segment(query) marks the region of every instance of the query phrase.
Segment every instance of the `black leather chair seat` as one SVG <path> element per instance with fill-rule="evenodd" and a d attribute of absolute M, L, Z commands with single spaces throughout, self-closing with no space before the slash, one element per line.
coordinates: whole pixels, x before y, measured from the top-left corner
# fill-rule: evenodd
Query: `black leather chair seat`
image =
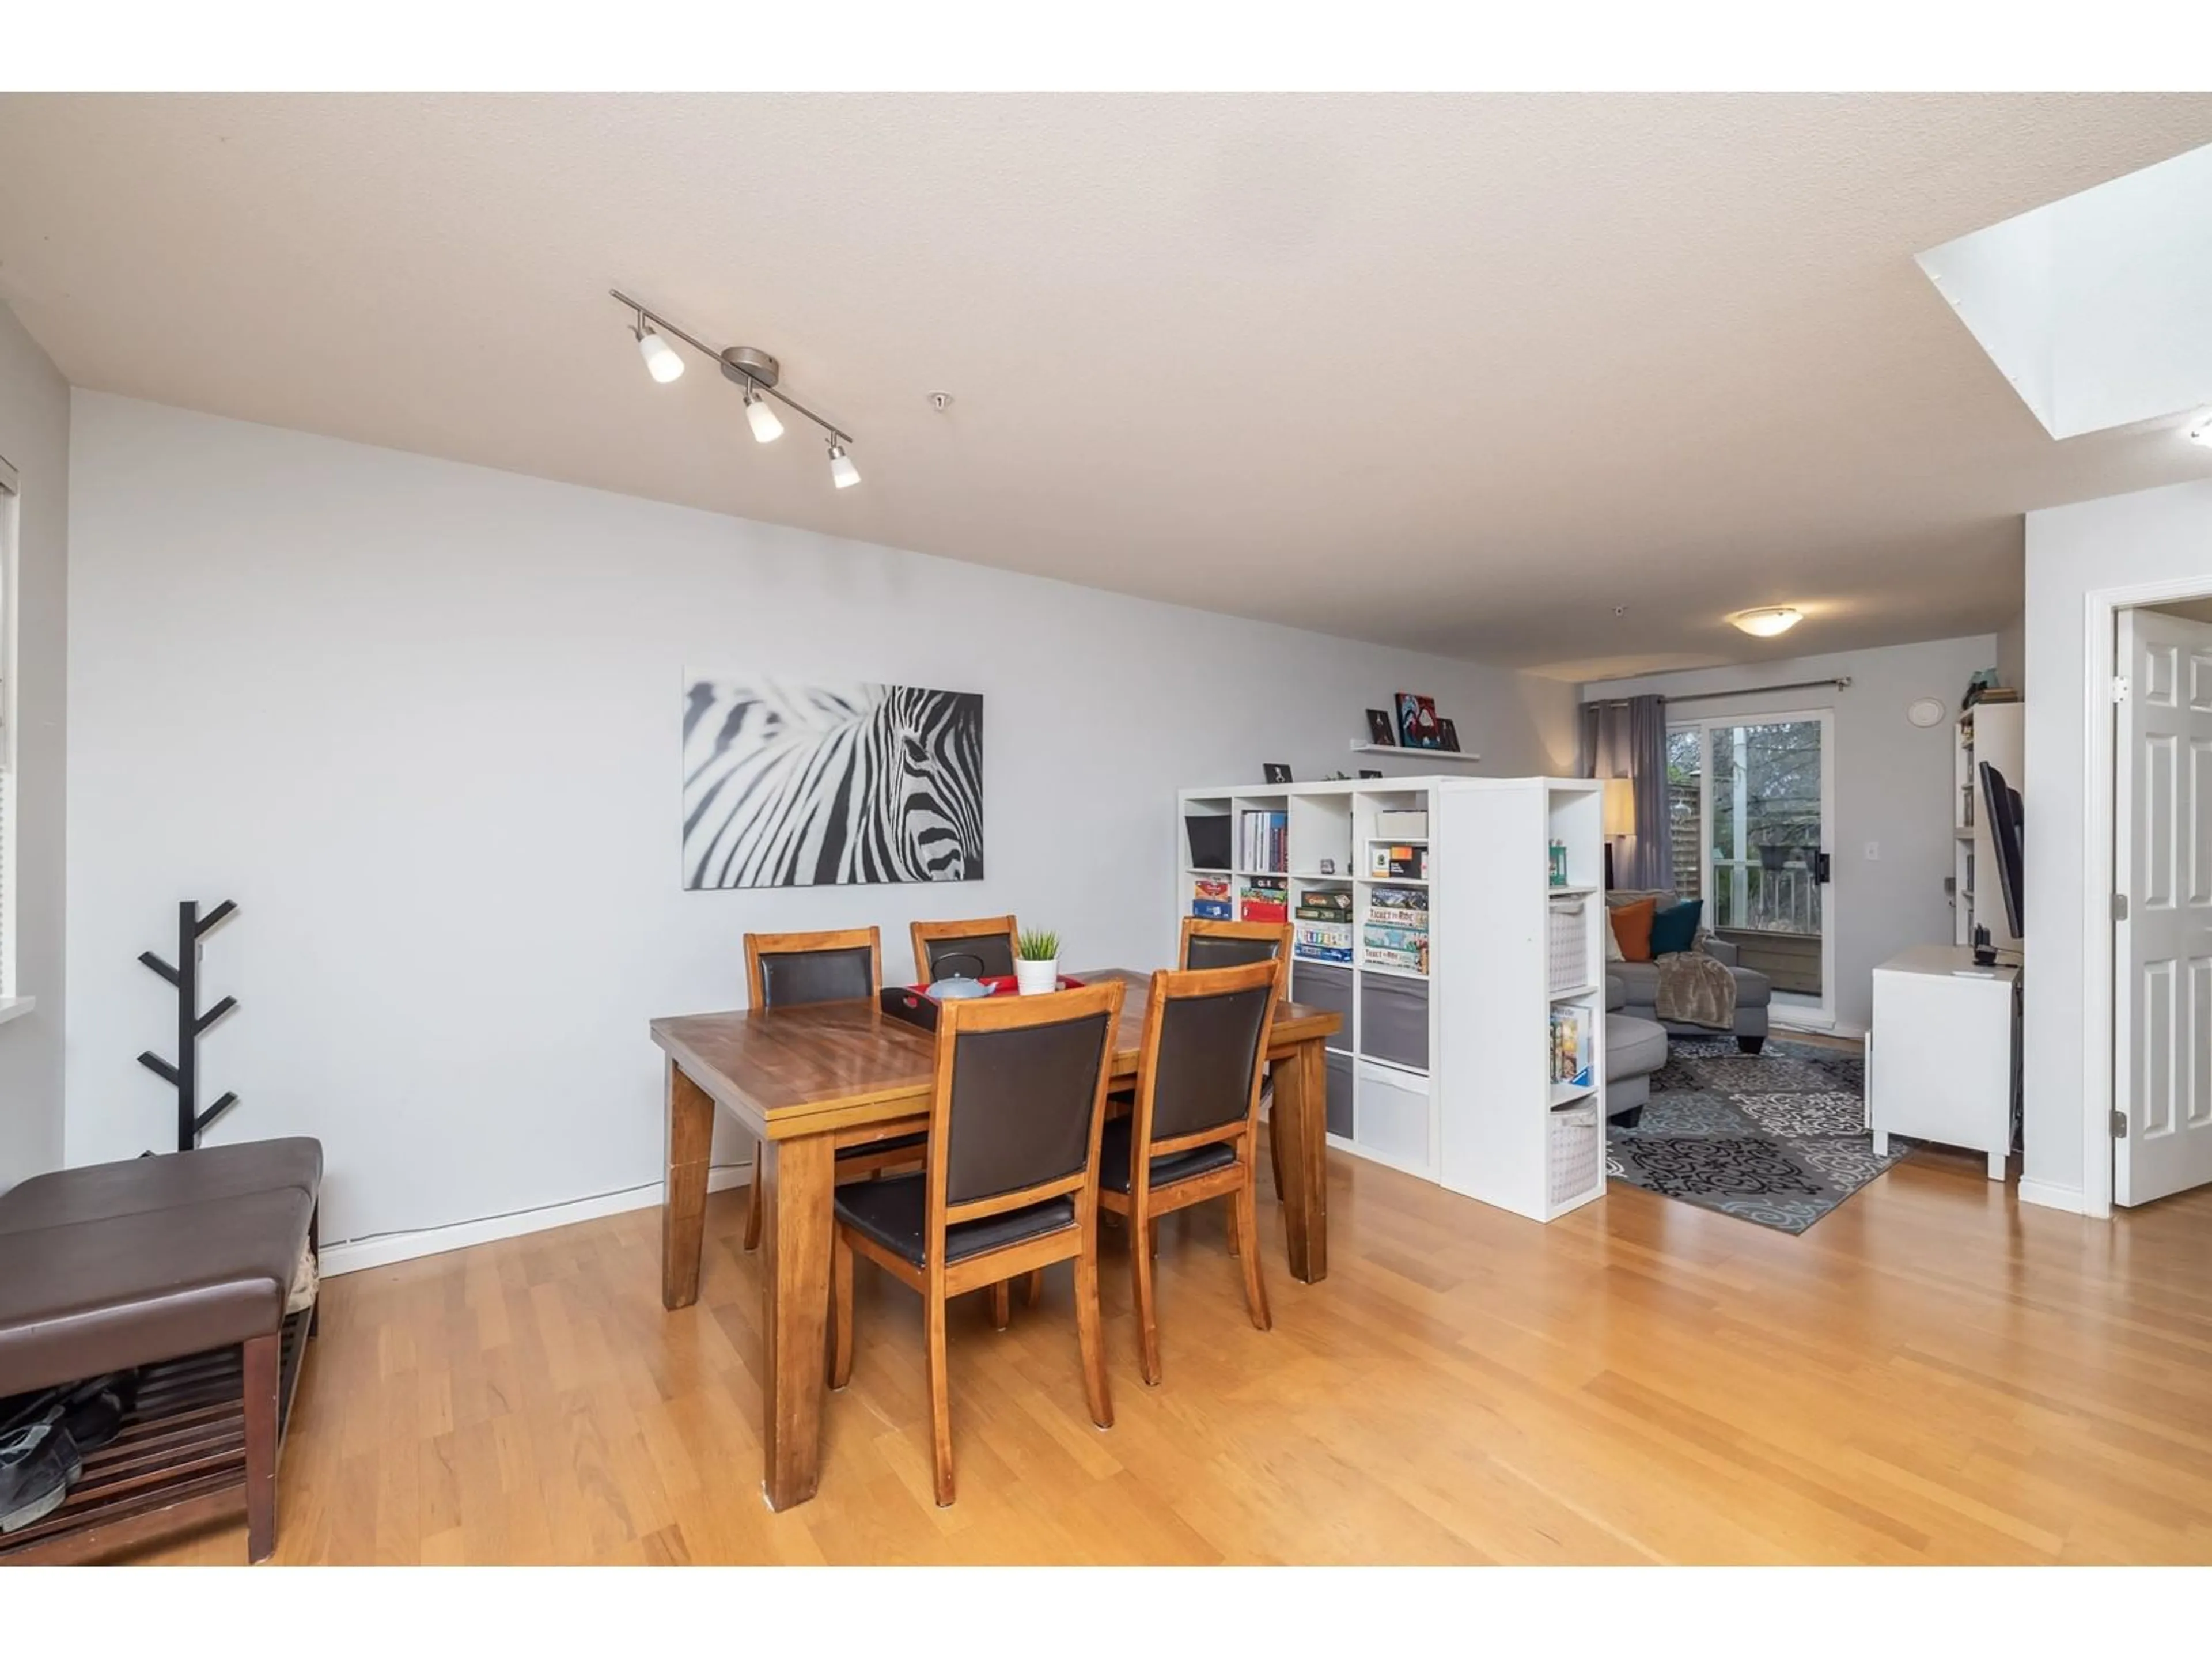
<path fill-rule="evenodd" d="M 1151 1167 L 1151 1184 L 1155 1189 L 1235 1164 L 1237 1152 L 1228 1142 L 1217 1142 L 1153 1159 Z M 1100 1154 L 1101 1184 L 1108 1189 L 1125 1194 L 1131 1189 L 1130 1146 L 1134 1120 L 1124 1117 L 1111 1120 L 1103 1127 Z"/>
<path fill-rule="evenodd" d="M 877 1155 L 898 1151 L 920 1151 L 926 1147 L 928 1139 L 926 1131 L 837 1149 L 835 1155 L 839 1159 Z"/>
<path fill-rule="evenodd" d="M 836 1192 L 836 1217 L 916 1266 L 925 1265 L 924 1231 L 927 1198 L 924 1175 L 917 1173 L 841 1186 Z M 1073 1199 L 1062 1197 L 978 1220 L 955 1224 L 948 1230 L 946 1252 L 950 1262 L 1074 1226 L 1076 1211 Z"/>

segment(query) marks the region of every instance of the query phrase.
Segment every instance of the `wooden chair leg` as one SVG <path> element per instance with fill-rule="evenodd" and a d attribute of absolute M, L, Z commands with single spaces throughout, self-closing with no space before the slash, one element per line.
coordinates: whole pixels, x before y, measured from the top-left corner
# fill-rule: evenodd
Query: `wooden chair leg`
<path fill-rule="evenodd" d="M 1137 1241 L 1143 1234 L 1156 1234 L 1157 1222 L 1147 1218 L 1143 1229 L 1133 1228 L 1132 1267 L 1133 1299 L 1139 1344 L 1140 1374 L 1146 1385 L 1158 1385 L 1161 1373 L 1154 1296 L 1154 1253 L 1142 1247 Z"/>
<path fill-rule="evenodd" d="M 1003 1332 L 1008 1328 L 1011 1322 L 1011 1285 L 1009 1281 L 1000 1280 L 991 1285 L 988 1293 L 991 1320 L 994 1329 Z"/>
<path fill-rule="evenodd" d="M 1102 1429 L 1112 1427 L 1114 1420 L 1103 1341 L 1097 1231 L 1091 1227 L 1075 1262 L 1075 1287 L 1079 1341 L 1085 1377 L 1087 1401 L 1094 1423 Z"/>
<path fill-rule="evenodd" d="M 748 1252 L 757 1250 L 761 1243 L 764 1209 L 763 1199 L 764 1150 L 757 1141 L 751 1176 L 749 1185 L 748 1204 L 743 1240 L 743 1249 Z"/>
<path fill-rule="evenodd" d="M 1251 1244 L 1241 1255 L 1247 1310 L 1255 1328 L 1265 1332 L 1273 1327 L 1262 1276 L 1261 1251 L 1257 1245 L 1256 1172 L 1248 1165 L 1245 1180 L 1232 1199 L 1233 1212 Z"/>
<path fill-rule="evenodd" d="M 276 1547 L 281 1374 L 281 1333 L 249 1339 L 242 1345 L 243 1397 L 248 1559 L 251 1563 L 261 1563 L 272 1554 Z"/>
<path fill-rule="evenodd" d="M 839 1229 L 833 1240 L 831 1283 L 832 1332 L 829 1383 L 831 1389 L 842 1389 L 849 1384 L 853 1359 L 854 1281 L 854 1254 L 848 1237 Z"/>
<path fill-rule="evenodd" d="M 1043 1269 L 1038 1268 L 1032 1270 L 1027 1277 L 1025 1287 L 1025 1301 L 1027 1305 L 1033 1308 L 1040 1304 L 1043 1286 Z"/>
<path fill-rule="evenodd" d="M 1272 1170 L 1275 1196 L 1279 1202 L 1285 1200 L 1286 1188 L 1280 1125 L 1275 1120 L 1275 1115 L 1271 1111 L 1268 1119 L 1268 1131 Z"/>
<path fill-rule="evenodd" d="M 950 1506 L 956 1496 L 950 1416 L 949 1379 L 946 1350 L 946 1309 L 941 1283 L 933 1283 L 925 1292 L 927 1382 L 931 1412 L 935 1499 L 939 1506 Z"/>
<path fill-rule="evenodd" d="M 1148 1222 L 1145 1230 L 1148 1248 L 1148 1253 L 1153 1256 L 1157 1256 L 1158 1250 L 1158 1224 L 1156 1218 Z"/>
<path fill-rule="evenodd" d="M 1239 1206 L 1233 1197 L 1228 1203 L 1226 1225 L 1228 1250 L 1232 1258 L 1240 1255 Z"/>

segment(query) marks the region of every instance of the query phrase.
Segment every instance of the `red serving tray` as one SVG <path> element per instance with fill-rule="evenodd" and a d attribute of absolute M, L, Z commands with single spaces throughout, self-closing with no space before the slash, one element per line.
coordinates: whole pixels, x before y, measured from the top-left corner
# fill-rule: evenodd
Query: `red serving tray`
<path fill-rule="evenodd" d="M 931 1032 L 938 1027 L 940 1002 L 920 986 L 884 987 L 879 994 L 879 1005 L 884 1013 Z M 994 994 L 1012 994 L 1016 990 L 1017 980 L 1011 975 L 985 977 L 980 981 L 991 988 Z M 1085 981 L 1063 974 L 1058 981 L 1060 989 L 1079 988 Z"/>

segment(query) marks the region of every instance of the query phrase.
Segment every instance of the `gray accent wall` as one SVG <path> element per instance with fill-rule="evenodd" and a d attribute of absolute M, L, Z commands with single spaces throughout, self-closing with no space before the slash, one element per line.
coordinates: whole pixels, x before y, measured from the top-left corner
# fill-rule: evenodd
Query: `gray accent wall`
<path fill-rule="evenodd" d="M 1493 775 L 1563 769 L 1572 757 L 1572 686 L 1502 669 L 1376 647 L 914 553 L 384 449 L 81 392 L 73 452 L 70 1159 L 128 1157 L 167 1134 L 171 1100 L 131 1058 L 171 1029 L 169 989 L 134 959 L 164 939 L 179 897 L 238 901 L 239 915 L 206 943 L 206 995 L 240 999 L 201 1050 L 206 1088 L 241 1095 L 214 1139 L 310 1133 L 325 1144 L 325 1243 L 449 1224 L 635 1189 L 661 1177 L 664 1074 L 647 1018 L 741 1004 L 744 932 L 878 925 L 888 975 L 910 977 L 909 921 L 1006 913 L 1061 933 L 1070 967 L 1167 965 L 1176 941 L 1177 789 L 1261 781 L 1264 762 L 1287 762 L 1300 779 L 1354 769 L 1365 710 L 1401 690 L 1431 694 Z M 685 892 L 681 883 L 681 720 L 686 671 L 906 684 L 983 693 L 988 878 L 972 883 Z M 732 441 L 732 468 L 783 465 L 794 457 Z"/>

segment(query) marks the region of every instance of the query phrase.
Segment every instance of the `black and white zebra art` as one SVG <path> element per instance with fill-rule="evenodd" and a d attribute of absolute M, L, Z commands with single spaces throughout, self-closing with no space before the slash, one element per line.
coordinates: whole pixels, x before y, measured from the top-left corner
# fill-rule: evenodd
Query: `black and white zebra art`
<path fill-rule="evenodd" d="M 763 679 L 718 679 L 688 675 L 684 722 L 684 882 L 687 889 L 972 880 L 983 877 L 982 696 L 882 684 L 802 688 Z"/>

